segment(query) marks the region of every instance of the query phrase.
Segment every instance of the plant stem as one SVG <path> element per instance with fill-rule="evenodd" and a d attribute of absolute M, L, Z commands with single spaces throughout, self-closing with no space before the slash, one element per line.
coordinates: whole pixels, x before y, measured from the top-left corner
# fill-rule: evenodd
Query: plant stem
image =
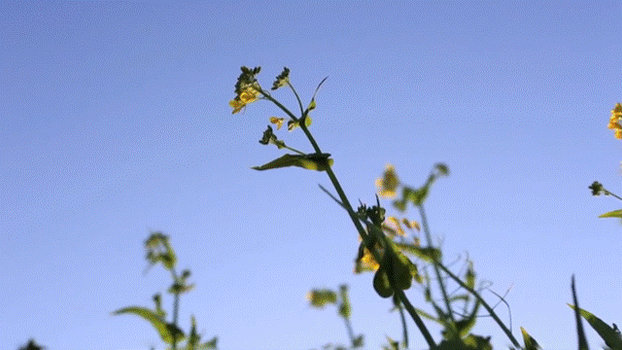
<path fill-rule="evenodd" d="M 355 345 L 355 338 L 354 334 L 349 318 L 345 317 L 343 317 L 348 333 L 352 347 L 356 346 Z"/>
<path fill-rule="evenodd" d="M 176 350 L 177 348 L 177 331 L 176 333 L 178 321 L 179 299 L 179 292 L 175 291 L 174 295 L 173 308 L 173 320 L 172 320 L 175 331 L 173 331 L 173 339 L 172 350 Z M 175 286 L 178 282 L 178 278 L 176 272 L 174 268 L 172 268 L 171 271 L 174 280 L 174 284 Z"/>
<path fill-rule="evenodd" d="M 397 307 L 399 312 L 403 330 L 403 343 L 406 349 L 408 349 L 408 345 L 409 341 L 408 338 L 408 331 L 405 317 L 402 306 L 398 304 Z"/>
<path fill-rule="evenodd" d="M 435 260 L 434 267 L 435 273 L 441 290 L 447 311 L 449 317 L 453 324 L 455 322 L 450 302 L 443 279 L 441 275 Z M 433 244 L 430 231 L 427 220 L 423 204 L 421 204 L 416 207 L 418 207 L 422 222 L 423 229 L 426 236 L 427 243 L 429 247 L 433 247 Z"/>
<path fill-rule="evenodd" d="M 458 277 L 451 272 L 448 268 L 444 266 L 441 262 L 435 261 L 435 265 L 436 264 L 450 277 L 455 281 L 463 288 L 472 294 L 484 307 L 510 340 L 514 346 L 521 347 L 519 343 L 509 330 L 494 311 L 494 310 L 481 296 L 478 292 L 471 288 L 467 285 Z"/>

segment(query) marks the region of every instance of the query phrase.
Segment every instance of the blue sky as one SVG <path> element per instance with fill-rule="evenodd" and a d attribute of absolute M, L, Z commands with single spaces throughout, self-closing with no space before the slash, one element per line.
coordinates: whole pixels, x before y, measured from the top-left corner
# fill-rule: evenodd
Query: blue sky
<path fill-rule="evenodd" d="M 613 198 L 592 198 L 587 187 L 595 180 L 620 193 L 620 143 L 606 127 L 610 109 L 622 99 L 622 5 L 619 1 L 523 2 L 286 2 L 4 2 L 0 2 L 0 265 L 0 340 L 7 349 L 15 349 L 32 337 L 52 350 L 162 348 L 154 331 L 138 317 L 109 315 L 114 310 L 127 305 L 151 305 L 151 295 L 166 288 L 167 276 L 157 268 L 144 275 L 145 264 L 142 243 L 152 229 L 170 234 L 182 267 L 191 268 L 197 289 L 182 299 L 180 318 L 186 328 L 193 313 L 205 337 L 218 336 L 221 349 L 310 349 L 331 342 L 347 343 L 345 328 L 332 309 L 317 311 L 308 306 L 304 296 L 309 289 L 350 284 L 355 332 L 366 334 L 367 348 L 376 349 L 388 336 L 400 338 L 399 318 L 371 287 L 372 275 L 352 275 L 358 237 L 348 218 L 316 185 L 330 186 L 325 174 L 294 168 L 259 173 L 249 168 L 280 156 L 279 150 L 257 144 L 269 118 L 279 112 L 265 101 L 251 104 L 244 114 L 232 115 L 228 103 L 241 65 L 264 67 L 259 80 L 268 87 L 284 65 L 291 69 L 291 80 L 306 101 L 322 78 L 330 76 L 320 92 L 311 130 L 324 150 L 334 155 L 334 169 L 353 202 L 374 200 L 374 182 L 388 162 L 394 164 L 403 182 L 416 186 L 423 182 L 433 164 L 440 161 L 449 165 L 452 175 L 436 184 L 426 207 L 434 236 L 442 240 L 448 262 L 468 253 L 481 279 L 491 281 L 495 291 L 508 293 L 515 335 L 523 325 L 546 349 L 576 348 L 569 279 L 575 273 L 581 305 L 609 322 L 622 322 L 622 239 L 622 228 L 616 220 L 597 219 L 598 214 L 620 207 Z M 474 331 L 491 336 L 497 349 L 510 343 L 485 317 Z M 281 134 L 294 147 L 311 150 L 301 133 Z M 274 95 L 290 105 L 295 101 L 284 89 Z M 419 291 L 408 291 L 413 303 L 423 305 Z M 412 349 L 424 349 L 424 341 L 416 335 Z M 591 346 L 602 345 L 590 330 Z M 500 315 L 507 321 L 507 310 L 499 308 Z"/>

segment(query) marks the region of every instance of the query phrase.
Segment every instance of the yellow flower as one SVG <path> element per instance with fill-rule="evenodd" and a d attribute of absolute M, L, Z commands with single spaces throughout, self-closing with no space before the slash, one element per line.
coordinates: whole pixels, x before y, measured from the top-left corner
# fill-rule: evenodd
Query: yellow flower
<path fill-rule="evenodd" d="M 378 194 L 382 197 L 388 198 L 392 198 L 396 196 L 396 190 L 400 183 L 394 168 L 392 165 L 388 164 L 385 168 L 385 170 L 382 178 L 378 178 L 375 183 L 378 190 Z"/>
<path fill-rule="evenodd" d="M 277 130 L 279 130 L 282 126 L 284 122 L 284 118 L 271 117 L 270 119 L 270 123 L 275 124 L 277 126 Z"/>
<path fill-rule="evenodd" d="M 384 231 L 393 236 L 397 234 L 397 235 L 402 236 L 406 236 L 405 232 L 400 222 L 396 217 L 390 216 L 389 216 L 383 225 L 382 224 Z"/>
<path fill-rule="evenodd" d="M 248 104 L 253 102 L 258 99 L 259 91 L 252 87 L 249 87 L 244 90 L 234 99 L 229 102 L 229 104 L 233 109 L 232 114 L 238 113 L 241 110 Z"/>
<path fill-rule="evenodd" d="M 420 226 L 418 222 L 414 220 L 408 220 L 407 218 L 403 218 L 402 221 L 406 227 L 407 226 L 410 229 L 415 229 L 418 231 L 420 231 Z"/>
<path fill-rule="evenodd" d="M 376 271 L 380 267 L 379 265 L 371 253 L 367 248 L 365 248 L 363 257 L 359 260 L 359 262 L 362 268 L 361 270 L 367 270 Z"/>

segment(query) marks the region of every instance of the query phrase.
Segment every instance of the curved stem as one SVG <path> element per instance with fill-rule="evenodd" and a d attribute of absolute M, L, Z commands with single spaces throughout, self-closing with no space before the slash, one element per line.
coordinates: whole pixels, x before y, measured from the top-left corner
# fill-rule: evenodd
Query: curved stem
<path fill-rule="evenodd" d="M 451 323 L 455 322 L 448 294 L 447 293 L 445 285 L 442 278 L 438 266 L 435 260 L 434 267 L 435 273 L 441 290 L 449 318 L 453 322 Z M 419 210 L 422 222 L 423 229 L 426 236 L 427 243 L 429 247 L 433 247 L 432 240 L 430 230 L 427 221 L 427 217 L 424 210 L 423 203 L 417 206 Z"/>
<path fill-rule="evenodd" d="M 450 277 L 455 281 L 462 287 L 473 295 L 482 305 L 489 313 L 490 315 L 495 321 L 514 345 L 520 348 L 520 344 L 512 334 L 512 333 L 505 325 L 494 311 L 494 310 L 481 296 L 478 292 L 471 288 L 467 285 L 458 277 L 451 272 L 448 268 L 444 266 L 441 262 L 435 261 L 435 265 L 437 265 Z"/>
<path fill-rule="evenodd" d="M 408 335 L 408 331 L 405 317 L 403 309 L 401 305 L 397 305 L 400 315 L 403 331 L 403 343 L 407 350 L 408 348 L 408 342 L 409 344 Z"/>
<path fill-rule="evenodd" d="M 291 84 L 288 79 L 287 84 L 293 92 L 298 102 L 300 110 L 301 116 L 304 112 L 304 111 L 302 103 L 300 98 L 292 84 Z"/>

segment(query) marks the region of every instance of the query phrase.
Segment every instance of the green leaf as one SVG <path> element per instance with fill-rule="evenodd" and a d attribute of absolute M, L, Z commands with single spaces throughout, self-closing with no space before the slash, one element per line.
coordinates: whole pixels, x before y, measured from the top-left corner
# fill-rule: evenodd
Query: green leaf
<path fill-rule="evenodd" d="M 469 288 L 474 289 L 475 287 L 475 271 L 474 271 L 472 262 L 469 261 L 469 265 L 466 274 L 465 279 L 465 283 Z"/>
<path fill-rule="evenodd" d="M 155 312 L 146 308 L 133 306 L 135 307 L 126 307 L 113 312 L 114 315 L 131 314 L 141 317 L 151 323 L 159 334 L 162 340 L 168 344 L 172 344 L 174 336 L 176 341 L 179 341 L 183 339 L 183 332 L 178 328 L 171 324 L 169 324 Z"/>
<path fill-rule="evenodd" d="M 622 337 L 620 333 L 599 318 L 588 311 L 578 308 L 580 314 L 600 336 L 605 342 L 605 344 L 615 350 L 622 350 Z M 575 305 L 567 304 L 574 310 L 576 310 Z"/>
<path fill-rule="evenodd" d="M 622 218 L 622 209 L 618 210 L 616 210 L 600 215 L 599 218 Z"/>
<path fill-rule="evenodd" d="M 337 300 L 337 296 L 335 292 L 329 289 L 313 289 L 307 296 L 307 297 L 313 307 L 322 308 L 328 304 L 336 304 Z"/>
<path fill-rule="evenodd" d="M 477 318 L 477 311 L 479 310 L 480 302 L 481 301 L 477 300 L 471 312 L 468 316 L 461 320 L 456 322 L 456 328 L 460 337 L 466 336 L 474 326 L 476 322 Z"/>
<path fill-rule="evenodd" d="M 464 344 L 469 348 L 467 349 L 480 350 L 491 350 L 493 349 L 491 344 L 490 343 L 490 337 L 484 337 L 472 334 L 469 334 L 464 340 Z"/>
<path fill-rule="evenodd" d="M 217 349 L 217 343 L 218 339 L 216 336 L 209 341 L 205 343 L 201 344 L 200 348 L 198 349 L 203 350 Z"/>
<path fill-rule="evenodd" d="M 574 310 L 575 316 L 575 320 L 577 327 L 577 331 L 579 347 L 579 350 L 589 350 L 589 348 L 584 331 L 582 322 L 580 314 L 578 310 L 579 306 L 575 285 L 575 280 L 574 275 L 572 275 L 571 284 L 571 288 L 574 305 L 577 307 Z"/>
<path fill-rule="evenodd" d="M 528 334 L 526 330 L 522 327 L 520 327 L 524 342 L 525 345 L 524 350 L 536 350 L 541 349 L 541 348 L 535 339 Z"/>
<path fill-rule="evenodd" d="M 384 298 L 388 298 L 392 296 L 394 292 L 390 285 L 389 279 L 387 273 L 380 267 L 376 272 L 374 276 L 373 282 L 373 286 L 375 290 L 380 296 Z"/>
<path fill-rule="evenodd" d="M 422 247 L 410 244 L 396 243 L 395 244 L 401 251 L 413 254 L 423 260 L 429 262 L 433 262 L 434 260 L 439 261 L 441 257 L 441 253 L 440 249 L 432 247 Z"/>
<path fill-rule="evenodd" d="M 341 302 L 339 306 L 339 310 L 338 311 L 340 316 L 341 316 L 345 319 L 349 319 L 351 316 L 351 307 L 348 295 L 348 286 L 344 284 L 340 286 L 340 296 Z"/>
<path fill-rule="evenodd" d="M 330 158 L 330 154 L 325 153 L 319 154 L 312 153 L 312 154 L 301 155 L 293 154 L 286 154 L 264 165 L 252 167 L 252 169 L 259 170 L 265 170 L 295 166 L 311 170 L 324 171 L 334 164 L 334 160 Z"/>

